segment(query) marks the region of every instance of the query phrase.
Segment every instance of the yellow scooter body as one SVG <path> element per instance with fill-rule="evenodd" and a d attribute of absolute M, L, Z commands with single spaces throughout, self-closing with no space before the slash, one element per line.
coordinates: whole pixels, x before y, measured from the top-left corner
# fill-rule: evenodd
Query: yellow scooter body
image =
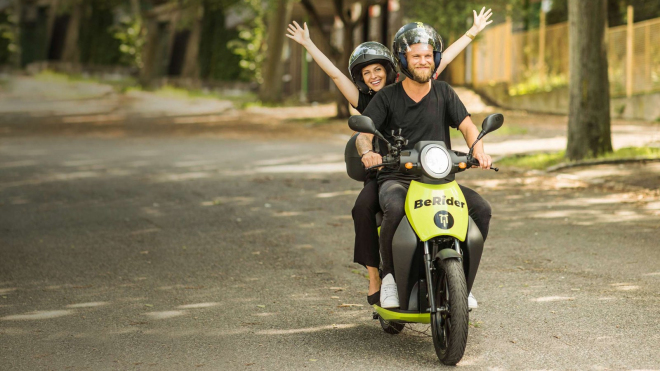
<path fill-rule="evenodd" d="M 405 209 L 406 215 L 413 229 L 421 241 L 427 241 L 434 237 L 441 236 L 453 236 L 463 242 L 466 237 L 469 223 L 468 210 L 464 195 L 455 181 L 444 184 L 430 184 L 411 181 L 405 203 Z"/>
<path fill-rule="evenodd" d="M 469 218 L 466 200 L 458 184 L 454 181 L 444 184 L 431 184 L 412 181 L 409 187 L 405 203 L 406 216 L 412 228 L 421 241 L 426 241 L 438 236 L 452 236 L 463 242 L 466 240 L 469 222 Z M 401 323 L 430 323 L 430 313 L 415 313 L 394 311 L 385 309 L 377 305 L 373 305 L 374 310 L 385 320 Z"/>

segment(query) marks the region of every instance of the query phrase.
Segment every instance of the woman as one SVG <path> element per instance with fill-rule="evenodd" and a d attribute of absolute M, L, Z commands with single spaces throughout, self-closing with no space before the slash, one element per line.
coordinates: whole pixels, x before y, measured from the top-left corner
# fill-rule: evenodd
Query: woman
<path fill-rule="evenodd" d="M 345 76 L 314 44 L 311 40 L 306 23 L 302 29 L 295 20 L 288 28 L 287 36 L 304 47 L 316 62 L 330 77 L 349 103 L 361 113 L 365 109 L 375 93 L 396 80 L 396 72 L 394 59 L 388 48 L 376 42 L 366 42 L 356 47 L 349 60 L 349 71 L 351 79 Z M 378 186 L 374 172 L 368 175 L 363 189 L 360 193 L 352 211 L 356 235 L 354 250 L 354 261 L 367 267 L 369 277 L 368 302 L 372 305 L 379 302 L 381 282 L 378 269 L 380 262 L 376 215 L 380 210 L 378 195 Z M 479 14 L 473 10 L 474 24 L 464 35 L 445 50 L 440 64 L 435 72 L 437 77 L 454 58 L 492 21 L 487 20 L 492 16 L 491 8 L 486 11 L 484 6 Z M 471 307 L 476 307 L 476 301 L 470 293 Z"/>

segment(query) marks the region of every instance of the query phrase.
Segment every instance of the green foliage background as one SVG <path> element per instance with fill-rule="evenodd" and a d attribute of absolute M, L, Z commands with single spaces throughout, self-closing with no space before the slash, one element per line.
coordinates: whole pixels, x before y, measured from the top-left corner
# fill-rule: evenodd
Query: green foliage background
<path fill-rule="evenodd" d="M 0 13 L 0 65 L 9 63 L 11 58 L 11 54 L 10 45 L 14 38 L 12 27 L 9 19 L 10 17 L 9 11 L 4 13 Z"/>
<path fill-rule="evenodd" d="M 208 0 L 204 2 L 205 10 L 202 22 L 202 35 L 200 43 L 199 59 L 200 63 L 201 78 L 225 81 L 237 80 L 241 80 L 240 57 L 229 50 L 228 45 L 230 41 L 238 38 L 238 32 L 231 30 L 225 30 L 225 9 L 238 1 L 222 1 L 220 2 Z"/>
<path fill-rule="evenodd" d="M 240 76 L 242 80 L 251 81 L 255 81 L 261 83 L 263 80 L 261 69 L 264 60 L 266 36 L 266 11 L 268 7 L 262 0 L 242 0 L 240 4 L 255 16 L 248 24 L 238 26 L 238 32 L 237 37 L 230 41 L 227 45 L 232 52 L 240 58 L 239 65 L 241 69 Z"/>
<path fill-rule="evenodd" d="M 121 42 L 115 37 L 112 31 L 114 24 L 114 18 L 113 9 L 118 6 L 123 5 L 124 2 L 120 0 L 87 0 L 81 25 L 79 42 L 80 52 L 80 62 L 84 64 L 113 65 L 120 64 L 126 64 L 122 58 L 122 54 L 120 51 Z"/>
<path fill-rule="evenodd" d="M 446 47 L 451 34 L 457 39 L 471 27 L 473 23 L 473 10 L 480 11 L 484 6 L 487 9 L 491 8 L 493 12 L 492 20 L 496 23 L 503 22 L 508 14 L 511 15 L 513 20 L 525 22 L 528 12 L 529 4 L 529 0 L 494 0 L 486 2 L 482 1 L 440 0 L 417 0 L 415 1 L 406 1 L 401 3 L 404 17 L 404 22 L 415 22 L 420 21 L 429 24 L 434 27 L 443 38 Z"/>
<path fill-rule="evenodd" d="M 634 21 L 637 22 L 654 18 L 660 17 L 660 1 L 636 0 L 608 0 L 608 23 L 609 27 L 619 26 L 627 23 L 627 6 L 631 4 L 634 8 Z M 547 15 L 547 20 L 548 24 L 553 24 L 568 21 L 568 0 L 553 0 L 551 11 Z"/>

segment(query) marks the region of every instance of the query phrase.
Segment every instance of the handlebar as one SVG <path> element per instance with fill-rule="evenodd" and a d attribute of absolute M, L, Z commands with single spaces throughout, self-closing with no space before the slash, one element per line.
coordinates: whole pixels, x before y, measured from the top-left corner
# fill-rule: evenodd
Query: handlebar
<path fill-rule="evenodd" d="M 387 162 L 385 163 L 381 163 L 377 165 L 376 165 L 366 168 L 366 170 L 370 170 L 376 168 L 378 168 L 386 166 L 397 166 L 400 164 L 397 162 Z"/>
<path fill-rule="evenodd" d="M 379 164 L 369 167 L 365 168 L 365 170 L 369 170 L 378 168 L 382 167 L 393 166 L 398 166 L 400 165 L 399 161 L 390 161 L 388 162 L 383 162 Z M 467 156 L 466 162 L 469 167 L 480 167 L 480 162 L 473 157 L 468 155 Z M 494 167 L 491 165 L 489 169 L 498 172 L 500 168 Z M 459 154 L 463 154 L 464 153 L 458 152 L 455 153 Z"/>
<path fill-rule="evenodd" d="M 468 162 L 467 160 L 468 165 L 472 167 L 473 166 L 479 167 L 480 165 L 479 161 L 470 156 L 469 155 Z M 494 167 L 491 165 L 489 169 L 498 172 L 499 170 L 499 168 Z"/>

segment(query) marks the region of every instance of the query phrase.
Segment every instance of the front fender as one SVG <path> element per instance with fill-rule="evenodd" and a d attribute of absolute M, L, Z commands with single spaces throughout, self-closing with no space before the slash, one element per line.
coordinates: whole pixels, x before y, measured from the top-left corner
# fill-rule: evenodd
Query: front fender
<path fill-rule="evenodd" d="M 437 259 L 444 260 L 454 258 L 461 259 L 462 255 L 458 253 L 458 252 L 454 250 L 449 248 L 446 248 L 441 250 L 436 254 L 435 258 Z"/>

